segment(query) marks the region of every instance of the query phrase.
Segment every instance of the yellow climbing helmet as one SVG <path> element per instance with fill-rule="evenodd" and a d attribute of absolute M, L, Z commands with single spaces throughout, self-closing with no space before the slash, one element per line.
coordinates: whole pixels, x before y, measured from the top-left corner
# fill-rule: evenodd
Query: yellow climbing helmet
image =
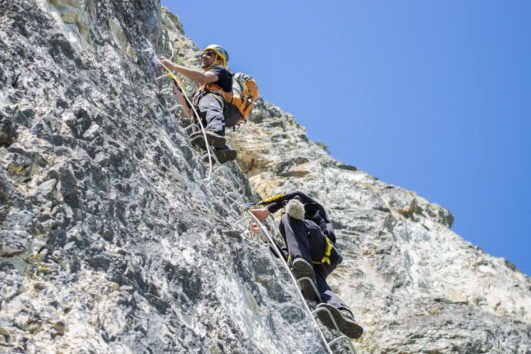
<path fill-rule="evenodd" d="M 222 47 L 220 45 L 214 44 L 210 44 L 210 45 L 206 47 L 203 51 L 203 53 L 209 50 L 214 51 L 219 58 L 223 61 L 223 66 L 227 66 L 227 65 L 229 58 L 228 52 Z"/>

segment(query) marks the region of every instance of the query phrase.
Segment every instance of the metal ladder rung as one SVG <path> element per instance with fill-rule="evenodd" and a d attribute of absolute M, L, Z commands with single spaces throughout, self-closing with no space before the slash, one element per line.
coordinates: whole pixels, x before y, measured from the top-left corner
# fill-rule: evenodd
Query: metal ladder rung
<path fill-rule="evenodd" d="M 168 109 L 169 112 L 172 112 L 176 110 L 180 107 L 182 106 L 180 104 L 176 104 L 176 105 L 171 107 L 171 108 Z"/>
<path fill-rule="evenodd" d="M 183 129 L 186 133 L 187 132 L 190 130 L 192 130 L 193 133 L 194 128 L 196 125 L 197 124 L 193 123 L 185 127 L 183 127 Z"/>
<path fill-rule="evenodd" d="M 306 281 L 311 284 L 312 287 L 315 295 L 318 300 L 321 301 L 321 298 L 318 290 L 315 283 L 312 278 L 308 277 L 302 277 L 297 279 L 297 283 L 299 284 L 303 281 Z"/>
<path fill-rule="evenodd" d="M 173 92 L 173 91 L 172 87 L 168 87 L 168 88 L 163 89 L 158 92 L 161 94 L 172 94 Z"/>
<path fill-rule="evenodd" d="M 345 339 L 350 341 L 350 340 L 347 336 L 343 335 L 340 336 L 329 342 L 328 343 L 329 346 L 333 346 L 334 345 L 341 340 Z"/>

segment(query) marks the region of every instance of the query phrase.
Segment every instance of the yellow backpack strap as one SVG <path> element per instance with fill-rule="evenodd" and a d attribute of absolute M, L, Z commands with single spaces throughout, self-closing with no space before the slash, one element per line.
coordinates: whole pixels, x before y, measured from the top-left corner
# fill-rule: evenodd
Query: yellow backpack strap
<path fill-rule="evenodd" d="M 331 262 L 330 257 L 332 252 L 333 246 L 333 245 L 328 236 L 325 236 L 325 243 L 326 243 L 324 255 L 321 259 L 320 261 L 312 261 L 312 263 L 317 264 L 326 264 L 331 265 Z"/>

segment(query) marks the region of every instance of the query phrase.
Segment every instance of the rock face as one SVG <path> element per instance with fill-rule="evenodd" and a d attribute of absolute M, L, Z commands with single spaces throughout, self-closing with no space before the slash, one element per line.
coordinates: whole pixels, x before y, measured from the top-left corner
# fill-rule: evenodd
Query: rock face
<path fill-rule="evenodd" d="M 301 189 L 315 196 L 327 206 L 333 216 L 345 262 L 329 280 L 336 291 L 348 302 L 367 332 L 355 345 L 360 353 L 531 353 L 531 280 L 502 259 L 493 258 L 451 232 L 452 216 L 448 211 L 398 187 L 385 184 L 351 166 L 336 161 L 309 139 L 293 117 L 260 100 L 249 124 L 230 134 L 229 143 L 240 152 L 240 160 L 212 173 L 188 143 L 179 119 L 166 108 L 175 104 L 170 94 L 161 92 L 154 79 L 158 74 L 153 55 L 175 53 L 174 61 L 197 66 L 197 47 L 185 36 L 176 17 L 160 9 L 158 1 L 76 0 L 0 1 L 0 352 L 13 353 L 164 353 L 322 353 L 326 350 L 287 273 L 263 242 L 251 236 L 245 227 L 244 202 L 275 193 Z"/>
<path fill-rule="evenodd" d="M 377 353 L 531 353 L 531 284 L 529 278 L 516 270 L 514 266 L 502 259 L 491 257 L 467 242 L 450 230 L 454 218 L 448 211 L 400 188 L 383 183 L 363 172 L 333 160 L 319 145 L 309 141 L 302 127 L 288 114 L 269 104 L 261 104 L 254 114 L 252 123 L 239 130 L 232 138 L 233 145 L 241 152 L 241 165 L 255 190 L 266 196 L 292 190 L 303 190 L 315 196 L 325 205 L 329 206 L 345 261 L 331 277 L 331 284 L 338 294 L 350 304 L 366 331 L 358 347 L 360 352 Z"/>

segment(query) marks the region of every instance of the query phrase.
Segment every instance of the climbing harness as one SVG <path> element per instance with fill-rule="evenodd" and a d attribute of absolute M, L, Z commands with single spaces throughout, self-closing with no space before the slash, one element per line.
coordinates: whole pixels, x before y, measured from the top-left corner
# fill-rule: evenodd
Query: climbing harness
<path fill-rule="evenodd" d="M 340 335 L 330 341 L 327 340 L 317 322 L 315 318 L 319 312 L 323 312 L 328 315 L 336 330 L 341 333 L 338 325 L 329 309 L 322 307 L 316 309 L 312 312 L 302 293 L 299 286 L 303 282 L 309 282 L 317 298 L 320 298 L 319 292 L 313 280 L 308 277 L 304 277 L 296 279 L 290 269 L 282 254 L 268 230 L 263 224 L 252 212 L 248 210 L 247 213 L 259 228 L 264 236 L 265 235 L 276 255 L 280 258 L 283 265 L 292 280 L 296 284 L 296 288 L 300 297 L 303 301 L 305 308 L 310 315 L 315 325 L 318 329 L 321 337 L 328 353 L 332 354 L 333 352 L 331 348 L 333 346 L 341 341 L 345 341 L 350 351 L 355 354 L 356 351 L 351 341 L 351 339 L 344 335 Z M 275 196 L 277 199 L 281 197 Z"/>
<path fill-rule="evenodd" d="M 222 97 L 227 106 L 224 113 L 226 121 L 226 127 L 231 127 L 237 125 L 246 123 L 254 106 L 255 101 L 259 98 L 259 91 L 256 80 L 248 74 L 238 72 L 233 74 L 232 79 L 232 92 L 225 92 L 221 87 L 215 84 L 204 84 L 198 87 L 198 91 L 209 92 L 215 93 Z"/>
<path fill-rule="evenodd" d="M 324 255 L 321 259 L 320 261 L 312 261 L 312 263 L 317 264 L 326 264 L 331 265 L 331 261 L 330 258 L 332 254 L 333 246 L 333 245 L 328 236 L 324 236 L 326 247 L 325 245 L 325 250 Z"/>

